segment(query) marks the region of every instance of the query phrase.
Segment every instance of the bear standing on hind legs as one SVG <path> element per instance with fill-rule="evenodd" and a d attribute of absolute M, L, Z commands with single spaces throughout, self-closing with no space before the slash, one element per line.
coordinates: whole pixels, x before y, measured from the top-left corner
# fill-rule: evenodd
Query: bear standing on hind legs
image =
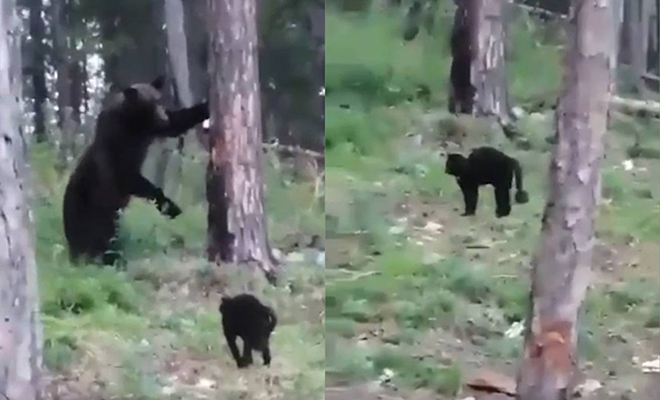
<path fill-rule="evenodd" d="M 181 213 L 181 209 L 158 188 L 141 175 L 141 168 L 150 145 L 155 138 L 179 136 L 210 117 L 207 102 L 176 111 L 166 111 L 161 103 L 161 93 L 165 79 L 161 77 L 148 84 L 135 84 L 123 90 L 112 87 L 104 102 L 103 108 L 97 119 L 94 140 L 82 156 L 70 178 L 64 195 L 63 214 L 64 229 L 72 262 L 83 256 L 94 258 L 101 257 L 104 264 L 114 264 L 119 258 L 111 243 L 116 235 L 118 218 L 122 209 L 127 206 L 132 195 L 156 202 L 159 211 L 173 219 Z"/>
<path fill-rule="evenodd" d="M 508 216 L 511 210 L 510 191 L 513 179 L 515 178 L 516 190 L 515 199 L 517 203 L 522 204 L 527 203 L 529 199 L 528 193 L 523 189 L 523 181 L 522 168 L 517 160 L 491 147 L 481 147 L 473 150 L 467 159 L 459 154 L 448 154 L 445 173 L 456 177 L 457 182 L 463 194 L 465 206 L 464 216 L 475 215 L 478 199 L 478 188 L 482 185 L 493 185 L 495 189 L 496 207 L 496 214 L 498 218 Z"/>

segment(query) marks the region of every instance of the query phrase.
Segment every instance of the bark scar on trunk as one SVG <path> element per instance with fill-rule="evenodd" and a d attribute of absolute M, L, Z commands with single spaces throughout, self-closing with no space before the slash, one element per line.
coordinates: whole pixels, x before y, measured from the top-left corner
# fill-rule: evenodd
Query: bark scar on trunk
<path fill-rule="evenodd" d="M 571 355 L 572 349 L 572 339 L 571 341 L 573 327 L 571 322 L 567 321 L 558 321 L 545 324 L 542 324 L 540 332 L 536 333 L 532 329 L 530 341 L 528 348 L 530 362 L 529 366 L 539 372 L 543 370 L 552 371 L 558 378 L 561 383 L 561 386 L 566 387 L 572 374 L 573 366 L 573 360 Z"/>

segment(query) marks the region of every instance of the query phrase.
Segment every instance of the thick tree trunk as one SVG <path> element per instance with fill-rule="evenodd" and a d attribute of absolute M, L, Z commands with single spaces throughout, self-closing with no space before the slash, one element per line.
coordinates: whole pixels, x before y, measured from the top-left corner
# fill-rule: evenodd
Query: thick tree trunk
<path fill-rule="evenodd" d="M 47 140 L 46 134 L 44 108 L 46 102 L 48 97 L 48 91 L 46 85 L 46 75 L 45 71 L 46 67 L 45 58 L 46 50 L 44 41 L 45 39 L 45 25 L 42 17 L 43 5 L 42 0 L 29 0 L 29 30 L 32 43 L 32 49 L 33 55 L 32 59 L 31 72 L 34 100 L 34 132 L 37 142 L 42 142 Z"/>
<path fill-rule="evenodd" d="M 473 61 L 473 70 L 472 83 L 476 90 L 476 115 L 481 116 L 495 116 L 499 121 L 507 122 L 509 111 L 507 97 L 507 86 L 505 64 L 505 42 L 504 11 L 503 0 L 477 0 L 477 45 L 475 51 L 476 55 Z"/>
<path fill-rule="evenodd" d="M 28 213 L 25 180 L 26 175 L 25 150 L 25 138 L 20 127 L 21 70 L 18 27 L 20 22 L 15 12 L 13 0 L 3 0 L 0 4 L 0 138 L 0 243 L 0 399 L 38 400 L 42 398 L 41 383 L 42 335 L 39 317 L 38 289 L 31 223 Z"/>
<path fill-rule="evenodd" d="M 603 148 L 602 139 L 606 130 L 611 78 L 609 59 L 612 20 L 609 0 L 584 1 L 574 0 L 565 66 L 564 86 L 557 110 L 557 139 L 550 167 L 550 191 L 543 218 L 540 244 L 533 261 L 531 304 L 522 360 L 519 373 L 517 395 L 520 400 L 564 400 L 572 397 L 571 388 L 576 367 L 577 323 L 578 313 L 589 285 L 594 237 L 594 216 L 598 196 L 599 168 Z"/>
<path fill-rule="evenodd" d="M 207 176 L 207 195 L 209 203 L 208 226 L 208 255 L 210 260 L 238 263 L 255 262 L 261 267 L 272 282 L 275 277 L 274 262 L 268 240 L 264 202 L 261 119 L 257 45 L 256 14 L 256 0 L 210 0 L 208 12 L 210 19 L 211 38 L 209 50 L 211 57 L 211 89 L 210 102 L 212 123 L 210 128 L 211 154 Z"/>

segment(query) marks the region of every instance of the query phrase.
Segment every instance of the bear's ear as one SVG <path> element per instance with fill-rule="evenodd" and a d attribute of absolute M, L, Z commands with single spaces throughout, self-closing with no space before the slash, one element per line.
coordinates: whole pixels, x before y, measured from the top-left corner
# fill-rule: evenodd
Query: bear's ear
<path fill-rule="evenodd" d="M 163 76 L 158 76 L 151 84 L 153 87 L 159 91 L 160 91 L 164 88 L 165 82 L 165 77 Z"/>
<path fill-rule="evenodd" d="M 136 88 L 130 87 L 128 88 L 123 90 L 123 93 L 127 101 L 135 101 L 137 100 L 139 96 L 139 92 Z"/>

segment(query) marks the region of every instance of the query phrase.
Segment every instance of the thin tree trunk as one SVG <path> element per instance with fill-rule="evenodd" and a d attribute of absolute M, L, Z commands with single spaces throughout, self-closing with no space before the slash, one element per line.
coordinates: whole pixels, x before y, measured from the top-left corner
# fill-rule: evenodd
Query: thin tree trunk
<path fill-rule="evenodd" d="M 86 89 L 86 85 L 84 79 L 86 74 L 84 70 L 85 66 L 82 61 L 85 56 L 75 49 L 73 51 L 73 59 L 70 68 L 70 75 L 71 84 L 70 88 L 71 92 L 70 96 L 72 112 L 71 117 L 77 124 L 81 124 L 81 110 L 85 96 L 84 92 Z"/>
<path fill-rule="evenodd" d="M 181 0 L 165 0 L 165 18 L 168 44 L 167 49 L 170 67 L 174 81 L 175 89 L 174 102 L 177 107 L 188 107 L 192 106 L 193 102 L 190 86 L 190 76 L 188 66 L 188 56 L 186 36 L 184 28 L 184 12 Z M 172 149 L 163 143 L 161 151 L 156 162 L 156 172 L 154 183 L 161 188 L 165 185 L 165 174 L 168 165 L 172 162 L 175 164 L 173 168 L 176 175 L 172 177 L 172 181 L 178 183 L 180 179 L 181 171 L 181 158 L 176 156 L 172 157 Z M 184 146 L 184 140 L 189 135 L 184 135 L 178 139 L 178 150 L 181 152 Z"/>
<path fill-rule="evenodd" d="M 21 85 L 20 37 L 18 33 L 19 19 L 15 12 L 14 0 L 3 0 L 0 4 L 0 137 L 0 233 L 0 398 L 14 400 L 38 400 L 42 398 L 41 383 L 42 335 L 39 317 L 38 289 L 31 223 L 28 213 L 26 189 L 25 137 L 20 127 L 21 113 L 20 105 Z"/>
<path fill-rule="evenodd" d="M 613 72 L 614 76 L 616 76 L 615 72 L 617 68 L 617 63 L 621 45 L 621 32 L 623 25 L 624 0 L 612 0 L 612 5 L 611 9 L 613 22 L 613 27 L 610 38 L 612 45 L 609 61 L 610 68 Z M 616 93 L 616 86 L 613 85 L 612 93 Z M 616 81 L 614 78 L 612 84 L 616 85 Z"/>
<path fill-rule="evenodd" d="M 120 33 L 130 37 L 131 43 L 122 47 L 115 54 L 105 56 L 105 69 L 106 81 L 122 86 L 126 86 L 139 82 L 151 82 L 157 75 L 165 75 L 166 56 L 165 52 L 166 46 L 165 36 L 162 28 L 164 21 L 162 1 L 142 1 L 133 3 L 140 7 L 134 15 L 119 15 L 116 9 L 114 14 L 108 13 L 100 22 L 102 40 L 107 41 L 114 41 Z M 139 26 L 138 30 L 134 26 Z"/>
<path fill-rule="evenodd" d="M 478 0 L 477 15 L 477 45 L 475 51 L 476 55 L 473 61 L 473 70 L 472 83 L 476 90 L 476 115 L 481 116 L 493 116 L 504 122 L 508 121 L 508 113 L 507 86 L 505 64 L 505 36 L 503 0 Z"/>
<path fill-rule="evenodd" d="M 644 83 L 642 77 L 645 71 L 645 53 L 643 45 L 644 41 L 642 36 L 643 32 L 641 11 L 642 9 L 642 0 L 626 0 L 627 5 L 630 16 L 629 24 L 628 45 L 630 47 L 631 65 L 635 77 L 635 81 L 639 94 L 644 94 Z"/>
<path fill-rule="evenodd" d="M 67 43 L 68 27 L 69 29 L 67 12 L 69 4 L 67 0 L 62 0 L 52 3 L 53 20 L 52 29 L 56 69 L 56 82 L 58 117 L 57 123 L 59 128 L 62 128 L 65 118 L 64 111 L 67 107 L 71 107 L 71 91 L 72 82 L 70 74 L 70 52 Z"/>
<path fill-rule="evenodd" d="M 450 112 L 472 114 L 474 110 L 474 104 L 476 89 L 473 84 L 475 72 L 477 49 L 478 0 L 467 0 L 463 1 L 456 1 L 457 7 L 454 17 L 454 24 L 452 29 L 451 40 L 452 63 L 450 72 L 449 99 L 448 107 Z"/>
<path fill-rule="evenodd" d="M 573 0 L 568 49 L 565 60 L 564 87 L 556 113 L 557 123 L 557 143 L 554 148 L 549 172 L 550 190 L 542 222 L 540 246 L 533 260 L 531 303 L 524 345 L 523 356 L 519 372 L 517 394 L 520 400 L 561 400 L 571 398 L 574 375 L 577 365 L 576 357 L 578 312 L 585 297 L 591 274 L 592 253 L 594 242 L 594 216 L 598 196 L 599 168 L 603 150 L 603 136 L 606 130 L 611 78 L 609 60 L 612 20 L 609 0 L 584 1 Z"/>
<path fill-rule="evenodd" d="M 29 5 L 30 14 L 29 19 L 30 34 L 32 41 L 33 63 L 31 70 L 32 83 L 34 94 L 34 111 L 35 115 L 34 122 L 34 132 L 37 142 L 42 142 L 47 140 L 46 134 L 44 108 L 46 102 L 48 97 L 48 91 L 46 86 L 45 67 L 46 69 L 45 56 L 46 51 L 44 42 L 45 36 L 45 25 L 42 17 L 43 5 L 42 0 L 30 0 Z"/>
<path fill-rule="evenodd" d="M 208 12 L 210 18 L 211 40 L 209 49 L 211 56 L 211 91 L 210 102 L 212 123 L 210 128 L 211 154 L 207 175 L 207 196 L 209 203 L 208 226 L 208 255 L 210 260 L 238 263 L 257 262 L 272 283 L 275 278 L 275 264 L 268 240 L 264 202 L 261 119 L 257 46 L 256 11 L 256 0 L 210 0 Z"/>
<path fill-rule="evenodd" d="M 197 102 L 208 97 L 209 75 L 207 70 L 209 49 L 208 47 L 207 12 L 206 2 L 198 1 L 183 1 L 184 13 L 184 25 L 187 44 L 190 88 L 192 93 L 193 102 Z"/>

